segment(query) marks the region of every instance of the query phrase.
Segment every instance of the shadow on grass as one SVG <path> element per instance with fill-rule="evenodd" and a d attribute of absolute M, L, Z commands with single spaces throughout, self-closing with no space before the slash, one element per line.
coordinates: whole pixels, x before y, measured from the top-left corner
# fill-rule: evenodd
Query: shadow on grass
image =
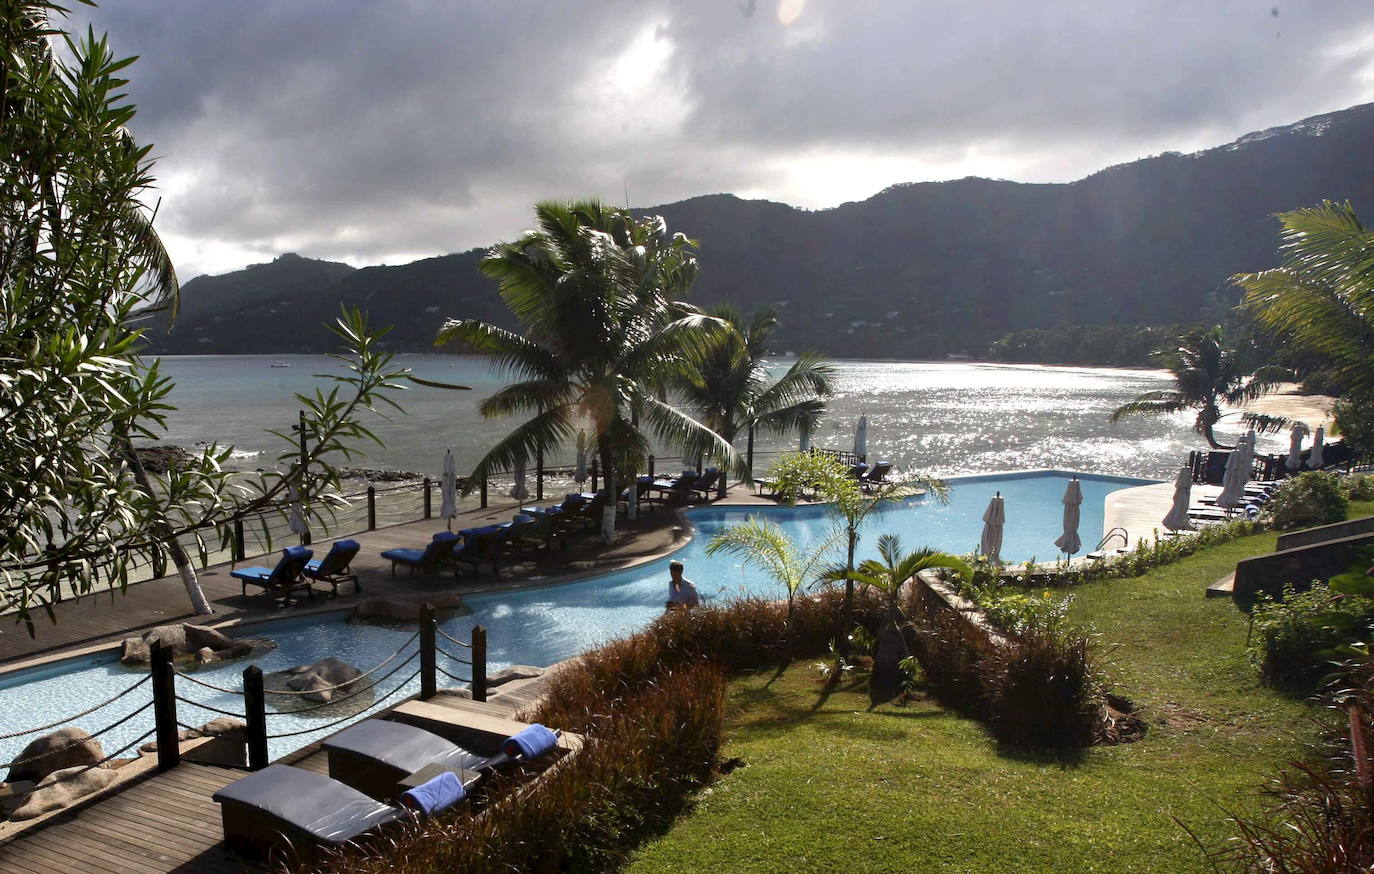
<path fill-rule="evenodd" d="M 1011 761 L 1028 764 L 1042 765 L 1051 764 L 1066 769 L 1078 767 L 1084 763 L 1089 748 L 1078 748 L 1056 749 L 1019 746 L 998 741 L 996 750 L 999 757 Z"/>

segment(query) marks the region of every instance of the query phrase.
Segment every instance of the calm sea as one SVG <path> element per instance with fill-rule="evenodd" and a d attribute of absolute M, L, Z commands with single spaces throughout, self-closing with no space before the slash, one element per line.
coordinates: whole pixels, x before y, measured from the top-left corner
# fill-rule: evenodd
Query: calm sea
<path fill-rule="evenodd" d="M 1045 467 L 1167 479 L 1203 441 L 1190 430 L 1192 414 L 1108 423 L 1109 411 L 1144 391 L 1168 387 L 1167 374 L 1153 371 L 943 362 L 838 361 L 837 393 L 813 445 L 841 449 L 852 449 L 854 424 L 862 413 L 869 418 L 869 456 L 942 474 Z M 189 447 L 213 441 L 235 445 L 242 467 L 270 467 L 284 444 L 266 429 L 283 430 L 296 421 L 298 405 L 292 394 L 328 385 L 314 376 L 339 366 L 325 356 L 171 356 L 163 359 L 164 369 L 176 382 L 165 441 Z M 372 419 L 371 425 L 386 446 L 365 446 L 366 458 L 353 464 L 439 474 L 445 449 L 452 448 L 463 472 L 517 422 L 483 419 L 476 404 L 503 385 L 503 379 L 480 360 L 459 356 L 407 355 L 397 359 L 421 377 L 471 386 L 472 391 L 450 391 L 414 386 L 395 395 L 407 413 Z M 795 448 L 797 435 L 760 436 L 758 452 Z M 1285 438 L 1261 438 L 1261 450 L 1284 451 Z"/>

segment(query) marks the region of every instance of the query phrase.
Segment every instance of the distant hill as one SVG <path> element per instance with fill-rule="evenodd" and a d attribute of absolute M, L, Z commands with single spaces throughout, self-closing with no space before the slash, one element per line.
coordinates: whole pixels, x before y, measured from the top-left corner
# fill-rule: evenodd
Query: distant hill
<path fill-rule="evenodd" d="M 638 211 L 665 215 L 670 227 L 699 240 L 702 271 L 692 297 L 703 304 L 730 298 L 746 308 L 773 304 L 783 314 L 778 339 L 780 349 L 814 348 L 837 357 L 931 357 L 953 352 L 982 352 L 990 341 L 1015 328 L 1114 323 L 1190 323 L 1215 319 L 1239 296 L 1226 282 L 1232 274 L 1276 265 L 1276 212 L 1331 199 L 1352 200 L 1361 213 L 1374 216 L 1374 176 L 1368 168 L 1368 144 L 1374 141 L 1374 103 L 1243 136 L 1234 143 L 1192 154 L 1170 153 L 1108 168 L 1071 184 L 1029 184 L 974 178 L 893 186 L 866 200 L 816 212 L 719 193 Z M 224 276 L 199 277 L 183 287 L 183 312 L 171 333 L 153 336 L 154 350 L 167 353 L 324 351 L 336 346 L 322 326 L 342 302 L 367 307 L 378 324 L 396 324 L 388 342 L 397 349 L 426 350 L 444 317 L 474 317 L 511 324 L 490 280 L 476 272 L 480 249 L 396 266 L 361 269 L 289 255 Z M 291 331 L 270 330 L 272 320 L 290 317 Z"/>

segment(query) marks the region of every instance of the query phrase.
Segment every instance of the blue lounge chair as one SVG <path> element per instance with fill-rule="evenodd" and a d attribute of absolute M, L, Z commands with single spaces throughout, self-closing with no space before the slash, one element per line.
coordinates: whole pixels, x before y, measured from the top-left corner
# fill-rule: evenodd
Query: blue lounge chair
<path fill-rule="evenodd" d="M 282 557 L 275 567 L 253 566 L 231 571 L 231 577 L 240 580 L 242 592 L 246 596 L 246 588 L 249 583 L 262 587 L 285 605 L 289 603 L 291 592 L 297 589 L 304 589 L 312 601 L 314 597 L 311 582 L 303 576 L 304 567 L 313 555 L 313 550 L 303 546 L 284 547 Z"/>
<path fill-rule="evenodd" d="M 360 544 L 354 539 L 337 540 L 323 559 L 311 560 L 306 563 L 303 570 L 304 575 L 311 580 L 330 584 L 332 588 L 330 598 L 337 597 L 339 583 L 352 581 L 356 593 L 362 590 L 356 574 L 351 571 L 351 562 L 360 550 Z"/>
<path fill-rule="evenodd" d="M 671 480 L 655 480 L 648 490 L 658 494 L 661 501 L 667 498 L 676 498 L 683 501 L 692 494 L 692 490 L 699 478 L 695 471 L 683 471 L 681 476 Z"/>
<path fill-rule="evenodd" d="M 891 462 L 883 461 L 878 461 L 867 473 L 859 478 L 862 489 L 867 491 L 887 483 L 887 475 L 891 470 L 893 466 Z"/>
<path fill-rule="evenodd" d="M 431 541 L 424 550 L 401 548 L 384 551 L 381 556 L 390 560 L 393 576 L 398 565 L 407 566 L 413 572 L 434 573 L 439 565 L 452 551 L 461 538 L 459 534 L 444 531 L 434 535 Z"/>
<path fill-rule="evenodd" d="M 698 495 L 709 501 L 714 491 L 718 489 L 725 475 L 723 471 L 715 468 L 706 468 L 700 476 L 692 485 L 689 491 L 694 495 Z"/>
<path fill-rule="evenodd" d="M 507 536 L 512 523 L 502 523 L 465 529 L 459 532 L 463 539 L 461 546 L 456 548 L 448 559 L 454 563 L 456 570 L 461 571 L 461 565 L 470 566 L 474 575 L 480 574 L 480 566 L 484 563 L 491 564 L 493 573 L 499 575 L 496 558 L 502 544 Z"/>

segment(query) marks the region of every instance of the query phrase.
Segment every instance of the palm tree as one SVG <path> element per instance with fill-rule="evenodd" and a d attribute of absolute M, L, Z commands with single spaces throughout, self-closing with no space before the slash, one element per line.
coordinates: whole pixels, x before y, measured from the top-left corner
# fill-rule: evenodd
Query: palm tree
<path fill-rule="evenodd" d="M 447 320 L 435 343 L 460 342 L 519 379 L 483 401 L 478 408 L 488 419 L 529 412 L 533 416 L 496 444 L 475 466 L 470 483 L 571 441 L 581 423 L 588 423 L 589 449 L 599 458 L 609 496 L 602 519 L 602 540 L 612 542 L 619 483 L 639 469 L 649 454 L 651 438 L 673 445 L 700 445 L 733 462 L 733 449 L 716 434 L 658 396 L 657 387 L 679 381 L 685 370 L 699 363 L 724 325 L 675 299 L 686 292 L 697 271 L 692 242 L 680 234 L 669 235 L 661 217 L 637 221 L 627 211 L 592 202 L 549 202 L 536 203 L 536 227 L 515 241 L 495 246 L 482 261 L 480 270 L 499 281 L 501 297 L 524 328 L 524 335 L 473 319 Z"/>
<path fill-rule="evenodd" d="M 1152 353 L 1174 374 L 1174 388 L 1147 392 L 1112 412 L 1109 421 L 1116 422 L 1130 415 L 1143 414 L 1170 414 L 1197 408 L 1195 430 L 1215 449 L 1228 449 L 1216 440 L 1214 427 L 1224 414 L 1223 405 L 1234 406 L 1254 400 L 1293 377 L 1289 370 L 1274 366 L 1263 367 L 1251 374 L 1245 374 L 1232 351 L 1224 346 L 1220 326 L 1207 331 L 1190 331 L 1179 337 L 1176 349 Z"/>
<path fill-rule="evenodd" d="M 759 517 L 749 517 L 742 523 L 732 525 L 713 536 L 707 547 L 707 555 L 714 555 L 719 552 L 743 556 L 745 564 L 760 567 L 787 589 L 787 624 L 790 629 L 795 595 L 804 586 L 820 578 L 817 570 L 843 532 L 837 529 L 818 544 L 808 544 L 804 554 L 776 523 Z"/>
<path fill-rule="evenodd" d="M 849 475 L 848 466 L 828 457 L 796 453 L 782 457 L 773 468 L 779 481 L 796 480 L 799 475 L 815 487 L 818 499 L 825 502 L 838 523 L 841 534 L 846 543 L 846 559 L 843 576 L 833 576 L 845 580 L 845 591 L 836 631 L 836 650 L 843 658 L 849 653 L 848 630 L 853 608 L 857 548 L 861 539 L 860 529 L 870 514 L 894 502 L 921 495 L 943 502 L 948 501 L 949 487 L 945 481 L 914 472 L 895 477 L 866 493 L 855 478 Z"/>
<path fill-rule="evenodd" d="M 824 578 L 872 586 L 887 596 L 888 620 L 880 630 L 874 645 L 874 666 L 870 681 L 870 698 L 873 703 L 889 700 L 899 692 L 901 661 L 910 655 L 901 626 L 904 619 L 899 604 L 901 590 L 906 583 L 922 571 L 939 568 L 949 569 L 972 578 L 972 570 L 962 558 L 927 547 L 903 554 L 899 536 L 886 533 L 879 538 L 878 549 L 881 560 L 868 559 L 852 570 L 843 566 L 834 566 L 825 573 Z"/>
<path fill-rule="evenodd" d="M 1329 371 L 1353 393 L 1366 398 L 1374 397 L 1374 277 L 1374 231 L 1363 228 L 1350 203 L 1323 202 L 1318 206 L 1280 213 L 1282 267 L 1232 277 L 1232 281 L 1246 290 L 1243 305 L 1268 327 L 1302 351 L 1318 354 L 1329 362 Z"/>
<path fill-rule="evenodd" d="M 770 383 L 764 361 L 777 320 L 771 309 L 757 310 L 747 324 L 739 309 L 729 304 L 720 304 L 710 312 L 731 328 L 721 334 L 701 365 L 677 388 L 686 405 L 697 413 L 703 423 L 732 445 L 742 432 L 748 435 L 746 464 L 752 477 L 754 435 L 759 430 L 780 434 L 796 429 L 815 430 L 825 409 L 825 399 L 831 395 L 834 370 L 816 354 L 804 354 L 778 379 Z M 717 493 L 723 499 L 728 484 L 722 476 Z"/>

